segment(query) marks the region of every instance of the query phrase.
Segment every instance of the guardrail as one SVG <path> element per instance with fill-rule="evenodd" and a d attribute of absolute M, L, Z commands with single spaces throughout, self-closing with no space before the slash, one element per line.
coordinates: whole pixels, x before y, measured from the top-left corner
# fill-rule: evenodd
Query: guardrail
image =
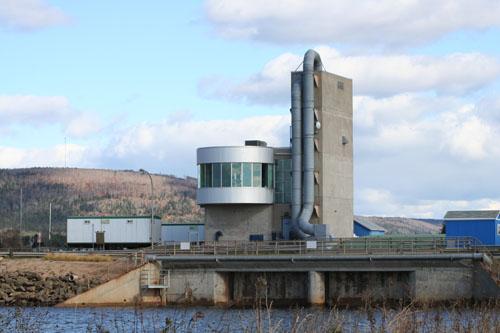
<path fill-rule="evenodd" d="M 374 254 L 391 255 L 457 253 L 486 253 L 494 255 L 500 255 L 500 247 L 482 245 L 477 239 L 470 237 L 422 237 L 410 238 L 367 237 L 363 238 L 345 238 L 329 240 L 305 241 L 260 241 L 256 242 L 236 241 L 226 241 L 195 243 L 173 243 L 151 249 L 122 250 L 74 251 L 47 249 L 29 251 L 25 249 L 0 249 L 0 257 L 16 257 L 33 258 L 42 257 L 49 253 L 69 253 L 77 255 L 86 255 L 99 254 L 113 256 L 123 256 L 151 254 L 169 256 L 198 255 L 205 256 L 217 256 L 300 255 L 370 255 Z"/>
<path fill-rule="evenodd" d="M 426 254 L 479 252 L 475 249 L 479 246 L 479 241 L 473 237 L 435 238 L 436 237 L 407 239 L 378 238 L 365 237 L 367 238 L 356 238 L 310 241 L 274 241 L 252 242 L 230 241 L 206 242 L 200 244 L 176 243 L 170 245 L 144 250 L 146 254 L 172 256 L 192 255 L 201 256 L 225 256 L 296 255 L 363 255 L 381 254 L 385 255 L 412 254 Z"/>
<path fill-rule="evenodd" d="M 57 250 L 48 250 L 40 251 L 34 250 L 30 251 L 26 249 L 0 249 L 0 257 L 26 258 L 39 258 L 43 257 L 49 253 L 71 254 L 84 256 L 87 255 L 92 255 L 96 254 L 120 257 L 132 255 L 143 252 L 139 250 L 111 250 L 89 251 L 79 251 Z"/>

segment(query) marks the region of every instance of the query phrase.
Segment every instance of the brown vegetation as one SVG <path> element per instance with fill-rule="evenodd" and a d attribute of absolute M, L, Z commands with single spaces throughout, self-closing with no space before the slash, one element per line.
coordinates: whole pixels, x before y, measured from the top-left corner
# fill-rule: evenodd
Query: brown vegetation
<path fill-rule="evenodd" d="M 109 262 L 113 260 L 111 256 L 106 255 L 92 254 L 82 254 L 60 253 L 49 253 L 43 257 L 44 260 L 59 261 L 70 261 L 75 262 L 73 261 L 82 262 Z"/>
<path fill-rule="evenodd" d="M 22 230 L 42 231 L 46 240 L 49 215 L 49 203 L 52 203 L 52 215 L 53 229 L 56 233 L 65 231 L 65 224 L 67 216 L 84 215 L 150 215 L 151 199 L 150 179 L 146 176 L 134 171 L 121 171 L 90 169 L 62 168 L 31 168 L 25 169 L 0 170 L 0 225 L 0 229 L 19 227 L 20 189 L 23 188 L 23 221 Z M 153 203 L 155 207 L 155 213 L 167 221 L 178 222 L 197 221 L 201 220 L 201 209 L 195 204 L 196 180 L 192 178 L 181 179 L 173 176 L 153 174 L 154 192 Z"/>

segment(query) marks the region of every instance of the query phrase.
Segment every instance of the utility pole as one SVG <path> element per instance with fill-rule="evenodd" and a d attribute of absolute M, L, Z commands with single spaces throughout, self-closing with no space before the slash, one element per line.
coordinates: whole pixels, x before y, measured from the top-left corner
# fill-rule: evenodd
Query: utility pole
<path fill-rule="evenodd" d="M 153 236 L 153 231 L 154 211 L 154 207 L 153 203 L 154 195 L 153 182 L 151 174 L 147 171 L 143 169 L 141 169 L 138 171 L 142 174 L 147 174 L 149 177 L 151 185 L 151 199 L 150 197 L 151 205 L 151 214 L 150 229 L 151 249 L 155 248 L 154 247 Z"/>
<path fill-rule="evenodd" d="M 48 236 L 48 241 L 50 247 L 51 239 L 51 215 L 52 217 L 51 210 L 51 203 L 49 203 L 49 219 Z"/>
<path fill-rule="evenodd" d="M 23 209 L 23 199 L 22 186 L 20 189 L 20 214 L 19 227 L 19 231 L 20 245 L 22 248 L 22 227 Z"/>
<path fill-rule="evenodd" d="M 67 139 L 65 136 L 64 141 L 64 166 L 66 169 L 67 165 Z"/>

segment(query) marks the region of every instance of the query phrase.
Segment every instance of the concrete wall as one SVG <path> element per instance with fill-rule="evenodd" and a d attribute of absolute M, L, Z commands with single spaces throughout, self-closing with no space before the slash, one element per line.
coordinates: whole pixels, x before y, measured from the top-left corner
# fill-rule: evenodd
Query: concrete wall
<path fill-rule="evenodd" d="M 140 282 L 141 270 L 145 270 L 158 271 L 157 265 L 149 263 L 98 286 L 83 293 L 71 298 L 60 304 L 58 306 L 62 307 L 85 306 L 126 305 L 133 305 L 137 303 L 150 304 L 159 304 L 161 300 L 158 294 L 153 291 L 141 292 Z"/>
<path fill-rule="evenodd" d="M 413 289 L 412 272 L 405 271 L 399 272 L 390 271 L 388 272 L 329 272 L 327 282 L 329 284 L 327 288 L 328 292 L 327 296 L 329 303 L 341 302 L 342 303 L 351 302 L 358 303 L 366 301 L 396 300 L 405 299 L 410 299 L 413 294 Z"/>
<path fill-rule="evenodd" d="M 215 233 L 220 230 L 224 233 L 220 240 L 249 240 L 249 236 L 253 234 L 264 234 L 264 240 L 271 240 L 273 217 L 273 205 L 208 205 L 204 207 L 205 209 L 205 241 L 213 241 Z"/>
<path fill-rule="evenodd" d="M 253 272 L 249 273 L 239 272 L 235 272 L 233 276 L 233 290 L 232 294 L 234 302 L 238 304 L 254 304 L 256 299 L 260 298 L 265 299 L 266 295 L 268 300 L 273 302 L 273 304 L 292 304 L 297 303 L 302 304 L 307 303 L 308 287 L 308 274 L 305 272 L 290 272 L 286 273 L 276 272 L 259 273 Z"/>
<path fill-rule="evenodd" d="M 170 277 L 170 287 L 166 291 L 166 299 L 167 303 L 184 304 L 206 304 L 223 303 L 227 302 L 227 290 L 228 285 L 224 276 L 212 270 L 192 269 L 190 270 L 172 270 Z"/>
<path fill-rule="evenodd" d="M 318 143 L 315 160 L 315 169 L 319 176 L 319 182 L 316 186 L 316 192 L 315 204 L 319 206 L 319 223 L 327 224 L 329 233 L 336 237 L 353 237 L 353 115 L 352 92 L 352 80 L 333 74 L 325 72 L 319 72 L 315 74 L 317 85 L 315 89 L 315 108 L 317 109 L 321 128 L 314 136 Z M 342 136 L 346 139 L 347 143 L 343 145 Z"/>
<path fill-rule="evenodd" d="M 181 268 L 170 265 L 170 287 L 165 290 L 140 288 L 140 271 L 150 269 L 157 272 L 159 265 L 149 264 L 74 297 L 59 305 L 64 306 L 132 305 L 136 303 L 160 305 L 162 298 L 168 304 L 212 305 L 217 304 L 229 305 L 233 304 L 252 305 L 257 301 L 266 299 L 274 304 L 287 306 L 298 304 L 322 305 L 326 303 L 355 305 L 362 304 L 366 301 L 400 301 L 433 302 L 472 299 L 480 300 L 500 297 L 500 289 L 481 263 L 456 262 L 448 261 L 438 264 L 430 262 L 423 265 L 407 266 L 407 262 L 402 261 L 396 266 L 379 266 L 377 270 L 362 270 L 350 264 L 351 268 L 335 271 L 333 266 L 323 267 L 321 271 L 315 270 L 294 271 L 276 271 L 256 272 L 254 261 L 252 271 L 217 271 L 217 268 L 208 266 L 204 269 L 198 267 Z M 282 270 L 285 266 L 274 265 L 270 268 Z M 299 262 L 289 264 L 296 270 Z M 372 264 L 368 263 L 365 267 L 373 269 Z M 184 262 L 179 264 L 183 267 L 189 266 Z M 220 266 L 221 262 L 214 264 Z"/>
<path fill-rule="evenodd" d="M 473 298 L 473 281 L 474 269 L 465 267 L 464 268 L 452 267 L 423 267 L 416 270 L 414 278 L 415 290 L 414 295 L 416 301 L 442 301 L 469 298 Z"/>

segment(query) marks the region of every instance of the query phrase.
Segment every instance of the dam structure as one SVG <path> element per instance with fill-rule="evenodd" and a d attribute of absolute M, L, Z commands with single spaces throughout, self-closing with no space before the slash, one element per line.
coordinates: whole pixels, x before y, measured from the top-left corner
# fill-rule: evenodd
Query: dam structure
<path fill-rule="evenodd" d="M 174 242 L 141 251 L 147 263 L 133 271 L 96 289 L 66 301 L 62 306 L 101 304 L 158 304 L 253 305 L 255 301 L 264 299 L 278 305 L 308 304 L 313 305 L 362 303 L 371 301 L 434 302 L 499 298 L 498 276 L 492 273 L 492 255 L 473 238 L 432 235 L 421 237 L 367 237 L 353 238 L 353 127 L 352 80 L 325 71 L 319 55 L 311 49 L 304 56 L 303 71 L 291 72 L 291 106 L 290 147 L 269 147 L 261 140 L 247 140 L 244 146 L 203 147 L 197 150 L 198 176 L 197 202 L 205 209 L 205 240 L 201 242 Z"/>

